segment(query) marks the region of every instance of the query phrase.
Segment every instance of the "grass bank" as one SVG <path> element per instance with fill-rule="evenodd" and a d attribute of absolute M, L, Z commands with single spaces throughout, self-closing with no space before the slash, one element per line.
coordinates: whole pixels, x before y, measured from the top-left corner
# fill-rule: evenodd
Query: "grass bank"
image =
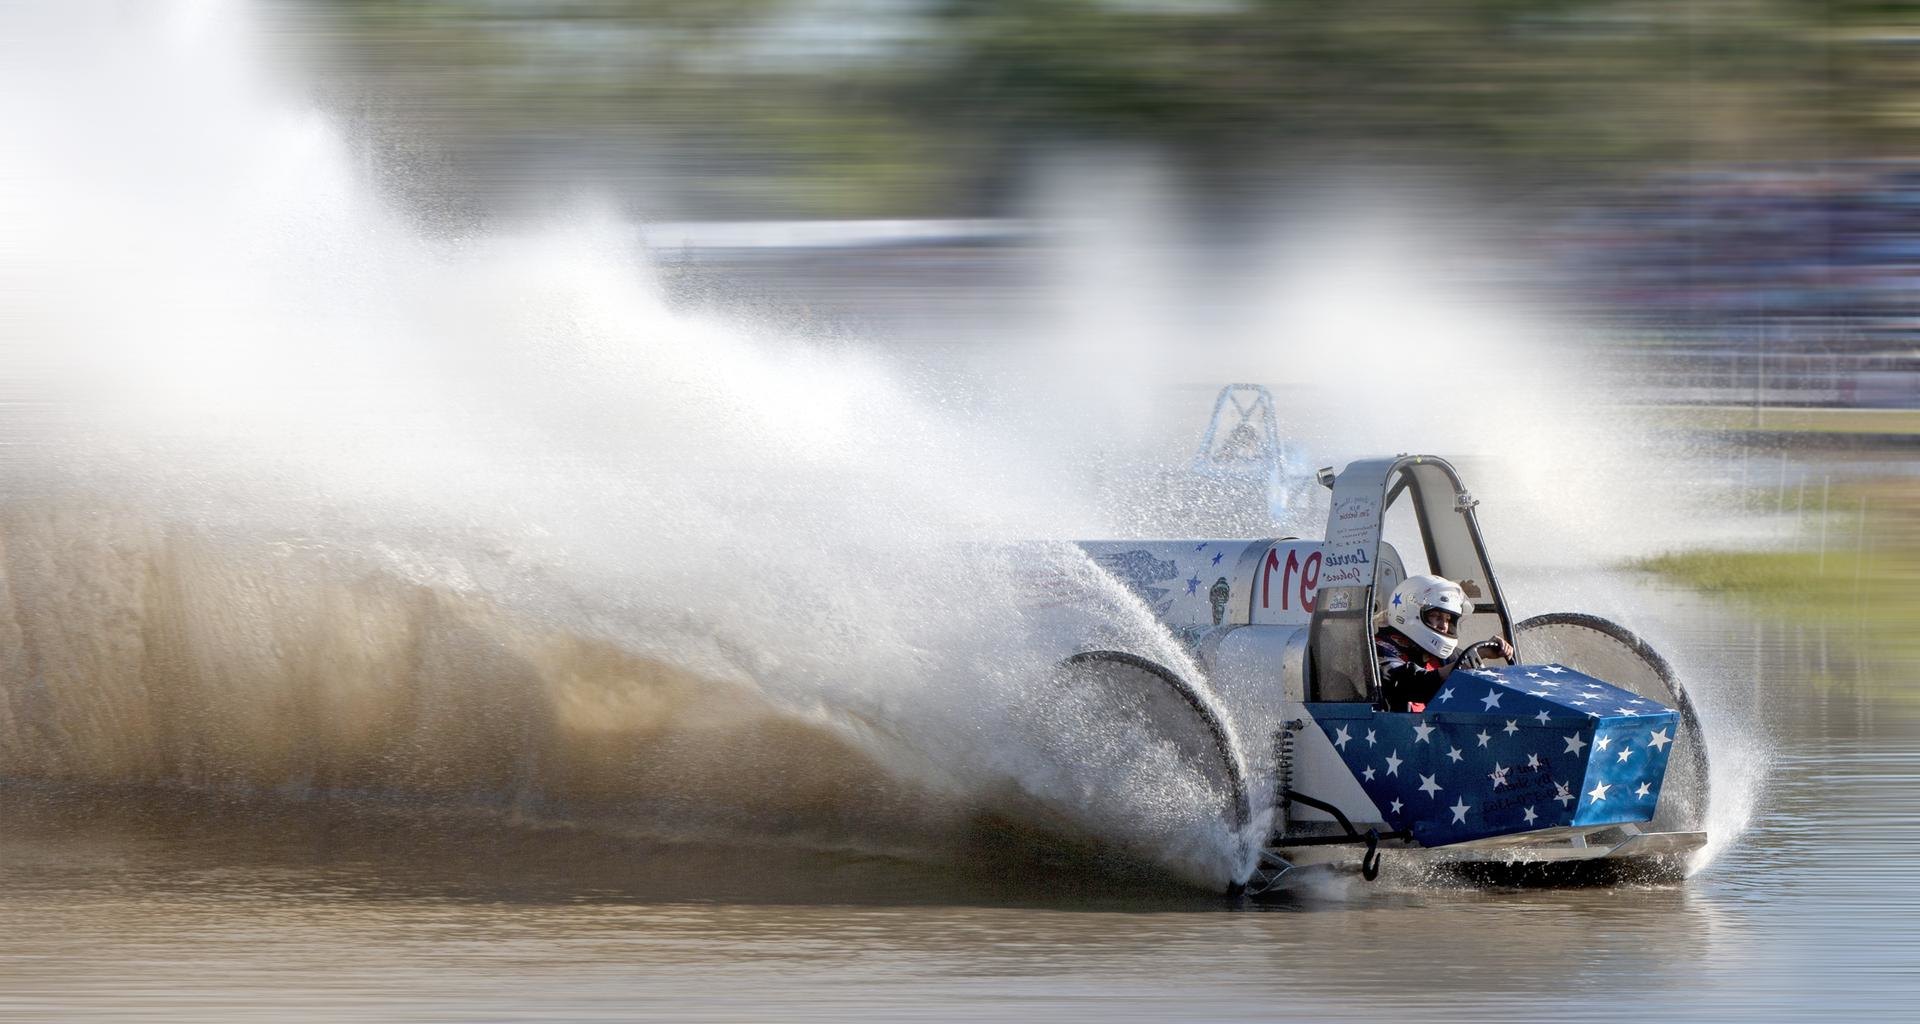
<path fill-rule="evenodd" d="M 1864 500 L 1865 514 L 1835 515 L 1829 526 L 1825 551 L 1803 548 L 1776 550 L 1694 550 L 1638 560 L 1632 565 L 1695 588 L 1748 603 L 1760 612 L 1788 621 L 1848 627 L 1887 660 L 1920 661 L 1920 480 L 1882 479 L 1836 487 L 1834 507 L 1853 510 Z"/>

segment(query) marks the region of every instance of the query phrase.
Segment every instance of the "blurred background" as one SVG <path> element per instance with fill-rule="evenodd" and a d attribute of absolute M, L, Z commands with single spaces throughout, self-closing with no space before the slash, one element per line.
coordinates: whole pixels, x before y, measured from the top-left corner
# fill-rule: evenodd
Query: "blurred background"
<path fill-rule="evenodd" d="M 888 249 L 884 275 L 918 274 L 911 287 L 979 295 L 987 308 L 1028 275 L 1019 251 L 1034 245 L 1036 210 L 1127 168 L 1152 170 L 1133 190 L 1219 255 L 1358 188 L 1466 219 L 1497 239 L 1503 278 L 1607 331 L 1622 391 L 1659 402 L 1747 407 L 1911 408 L 1920 403 L 1913 273 L 1920 256 L 1920 163 L 1912 162 L 1920 113 L 1920 12 L 1908 3 L 1774 0 L 1496 0 L 1322 4 L 1274 0 L 438 0 L 307 0 L 277 7 L 285 42 L 319 63 L 327 107 L 353 120 L 385 187 L 429 224 L 466 225 L 573 189 L 611 197 L 650 227 L 654 247 L 729 256 L 743 275 L 804 250 L 823 271 L 795 291 L 810 309 L 873 312 L 821 280 L 847 276 L 822 250 Z M 1795 428 L 1860 421 L 1792 415 L 1775 422 Z"/>
<path fill-rule="evenodd" d="M 1333 376 L 1365 366 L 1313 354 L 1352 343 L 1392 367 L 1428 343 L 1448 358 L 1500 363 L 1503 388 L 1577 364 L 1582 408 L 1607 407 L 1614 430 L 1660 435 L 1627 460 L 1691 459 L 1680 477 L 1630 501 L 1674 502 L 1690 482 L 1719 485 L 1771 525 L 1735 536 L 1656 537 L 1640 563 L 1706 586 L 1758 594 L 1799 616 L 1867 606 L 1906 622 L 1920 385 L 1920 7 L 1867 0 L 1365 0 L 1331 5 L 1290 0 L 306 0 L 273 7 L 276 38 L 310 67 L 324 106 L 349 121 L 379 186 L 428 231 L 451 233 L 591 195 L 637 225 L 676 302 L 766 316 L 787 332 L 912 348 L 924 366 L 941 351 L 1065 334 L 1065 359 L 1173 382 L 1192 421 L 1223 373 L 1262 374 L 1290 411 Z M 1400 446 L 1402 439 L 1316 414 L 1282 424 L 1328 460 L 1339 436 Z M 1447 332 L 1410 292 L 1472 297 Z M 1356 330 L 1351 309 L 1410 311 Z M 1326 301 L 1337 320 L 1285 314 Z M 1832 574 L 1827 547 L 1860 552 Z M 1502 331 L 1525 342 L 1487 346 Z"/>

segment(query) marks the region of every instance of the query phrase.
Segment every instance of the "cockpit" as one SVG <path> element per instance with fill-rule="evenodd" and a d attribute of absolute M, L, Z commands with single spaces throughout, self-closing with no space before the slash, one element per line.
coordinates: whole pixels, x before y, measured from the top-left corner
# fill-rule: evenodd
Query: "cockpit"
<path fill-rule="evenodd" d="M 1309 633 L 1309 700 L 1377 703 L 1382 696 L 1372 637 L 1389 594 L 1409 573 L 1432 573 L 1459 583 L 1470 605 L 1455 627 L 1462 638 L 1511 637 L 1511 623 L 1488 560 L 1474 514 L 1475 501 L 1461 485 L 1457 474 L 1446 461 L 1422 455 L 1356 462 L 1335 478 L 1331 470 L 1322 471 L 1322 482 L 1333 488 L 1319 598 Z M 1415 565 L 1406 563 L 1389 534 L 1413 551 Z"/>

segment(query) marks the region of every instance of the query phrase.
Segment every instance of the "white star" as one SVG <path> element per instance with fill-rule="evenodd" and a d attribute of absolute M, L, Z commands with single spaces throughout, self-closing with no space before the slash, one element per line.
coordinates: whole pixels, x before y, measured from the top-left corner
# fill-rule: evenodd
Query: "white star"
<path fill-rule="evenodd" d="M 1486 731 L 1482 730 L 1477 733 L 1478 746 L 1482 748 L 1486 747 L 1490 741 L 1490 736 Z"/>
<path fill-rule="evenodd" d="M 1536 679 L 1540 678 L 1539 673 L 1532 671 L 1527 671 L 1525 674 L 1527 678 Z"/>
<path fill-rule="evenodd" d="M 1537 770 L 1542 766 L 1537 753 L 1529 753 L 1527 767 L 1532 770 Z"/>
<path fill-rule="evenodd" d="M 1634 717 L 1640 713 L 1632 708 L 1622 707 L 1616 709 L 1616 713 L 1625 716 Z"/>
<path fill-rule="evenodd" d="M 1402 801 L 1396 798 L 1391 802 L 1390 811 L 1395 814 L 1399 814 L 1403 807 Z"/>
<path fill-rule="evenodd" d="M 1533 691 L 1529 691 L 1530 695 L 1538 697 L 1549 697 L 1550 695 L 1547 691 L 1541 690 L 1537 690 Z"/>
<path fill-rule="evenodd" d="M 1635 698 L 1627 702 L 1630 704 L 1635 705 L 1641 705 L 1647 703 L 1644 699 Z"/>
<path fill-rule="evenodd" d="M 1363 779 L 1366 781 L 1374 781 L 1376 772 L 1375 768 L 1369 767 L 1363 770 Z"/>
<path fill-rule="evenodd" d="M 1397 776 L 1398 768 L 1403 762 L 1397 755 L 1397 749 L 1386 759 L 1387 773 L 1388 776 Z"/>
<path fill-rule="evenodd" d="M 1557 681 L 1542 679 L 1537 681 L 1537 685 L 1552 688 L 1558 688 L 1561 684 Z"/>
<path fill-rule="evenodd" d="M 1575 800 L 1568 786 L 1555 782 L 1556 793 L 1555 800 L 1562 803 L 1563 807 Z"/>
<path fill-rule="evenodd" d="M 1430 799 L 1435 797 L 1435 794 L 1445 788 L 1436 783 L 1432 775 L 1421 775 L 1421 784 L 1418 788 L 1429 795 Z"/>
<path fill-rule="evenodd" d="M 1556 674 L 1562 674 L 1567 670 L 1556 664 L 1544 667 L 1546 671 Z"/>
<path fill-rule="evenodd" d="M 1469 670 L 1469 674 L 1475 675 L 1483 678 L 1494 679 L 1498 679 L 1498 674 L 1492 671 L 1483 668 Z"/>
<path fill-rule="evenodd" d="M 1646 782 L 1642 782 L 1639 787 L 1634 791 L 1637 798 L 1644 799 L 1650 795 L 1650 783 Z"/>
<path fill-rule="evenodd" d="M 1625 763 L 1629 759 L 1632 752 L 1631 747 L 1624 747 L 1618 754 L 1617 760 L 1621 763 Z"/>
<path fill-rule="evenodd" d="M 1523 811 L 1523 823 L 1529 825 L 1533 824 L 1537 818 L 1534 808 L 1530 806 Z"/>
<path fill-rule="evenodd" d="M 1489 777 L 1493 783 L 1493 789 L 1497 789 L 1507 785 L 1506 775 L 1510 769 L 1495 762 L 1493 773 Z"/>
<path fill-rule="evenodd" d="M 1371 729 L 1367 731 L 1365 739 L 1369 747 L 1376 746 L 1376 731 Z"/>
<path fill-rule="evenodd" d="M 1570 702 L 1574 705 L 1579 706 L 1585 705 L 1587 701 L 1583 699 L 1575 699 Z"/>
<path fill-rule="evenodd" d="M 1456 804 L 1449 808 L 1454 816 L 1451 823 L 1464 823 L 1466 814 L 1471 806 L 1464 803 L 1464 798 L 1457 800 Z"/>
<path fill-rule="evenodd" d="M 1351 739 L 1348 730 L 1344 725 L 1337 728 L 1334 740 L 1336 746 L 1343 751 L 1345 746 Z"/>
<path fill-rule="evenodd" d="M 1464 759 L 1461 750 L 1456 747 L 1451 747 L 1447 756 L 1452 762 L 1457 763 Z"/>
<path fill-rule="evenodd" d="M 1435 728 L 1423 722 L 1415 725 L 1416 742 L 1428 742 L 1429 735 Z"/>
<path fill-rule="evenodd" d="M 1542 710 L 1533 717 L 1542 725 L 1546 725 L 1550 718 L 1549 712 Z"/>
<path fill-rule="evenodd" d="M 1516 720 L 1508 720 L 1502 730 L 1505 734 L 1510 736 L 1517 732 L 1519 728 Z"/>
<path fill-rule="evenodd" d="M 1665 746 L 1672 742 L 1671 738 L 1667 735 L 1666 728 L 1651 732 L 1648 747 L 1659 750 L 1663 750 Z"/>
<path fill-rule="evenodd" d="M 1612 788 L 1611 784 L 1603 783 L 1597 783 L 1595 789 L 1587 793 L 1592 799 L 1592 803 L 1596 804 L 1603 801 L 1607 794 L 1607 790 Z"/>
<path fill-rule="evenodd" d="M 1609 749 L 1612 736 L 1598 736 L 1594 742 L 1596 750 L 1605 750 Z"/>
<path fill-rule="evenodd" d="M 1487 696 L 1481 700 L 1486 711 L 1500 706 L 1501 695 L 1498 691 L 1490 690 Z"/>
<path fill-rule="evenodd" d="M 1436 703 L 1442 703 L 1450 700 L 1454 692 L 1452 688 L 1447 688 L 1440 693 L 1436 699 Z"/>
<path fill-rule="evenodd" d="M 1578 755 L 1587 744 L 1578 732 L 1577 733 L 1573 735 L 1565 738 L 1566 748 L 1563 752 Z"/>

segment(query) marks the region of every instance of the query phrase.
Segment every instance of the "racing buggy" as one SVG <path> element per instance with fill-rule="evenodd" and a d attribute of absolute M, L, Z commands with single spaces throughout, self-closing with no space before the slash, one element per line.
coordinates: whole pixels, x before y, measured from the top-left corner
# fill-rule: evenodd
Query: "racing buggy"
<path fill-rule="evenodd" d="M 1371 880 L 1387 856 L 1495 882 L 1597 883 L 1628 877 L 1678 877 L 1706 839 L 1707 751 L 1693 704 L 1668 662 L 1627 629 L 1591 615 L 1557 612 L 1514 622 L 1487 554 L 1472 497 L 1449 462 L 1429 455 L 1364 460 L 1317 476 L 1332 492 L 1324 539 L 1080 541 L 1084 554 L 1139 598 L 1191 656 L 1183 667 L 1130 651 L 1085 645 L 1060 663 L 1059 682 L 1123 693 L 1218 795 L 1224 820 L 1249 843 L 1246 874 L 1233 888 L 1255 897 L 1279 892 L 1318 871 L 1357 869 Z M 1468 597 L 1457 631 L 1461 638 L 1505 637 L 1515 658 L 1456 671 L 1422 711 L 1395 711 L 1385 703 L 1374 641 L 1386 601 L 1409 568 L 1388 534 L 1402 540 L 1425 571 L 1456 582 Z"/>

